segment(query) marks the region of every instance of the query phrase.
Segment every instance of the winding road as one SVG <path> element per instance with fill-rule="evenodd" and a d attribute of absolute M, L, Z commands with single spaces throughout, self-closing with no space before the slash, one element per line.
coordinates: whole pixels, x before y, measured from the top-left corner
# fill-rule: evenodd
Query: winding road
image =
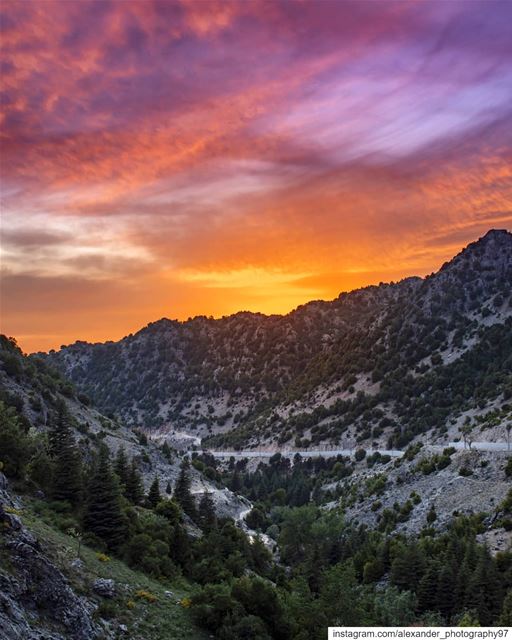
<path fill-rule="evenodd" d="M 293 458 L 297 454 L 304 458 L 318 457 L 353 456 L 356 449 L 352 448 L 350 449 L 303 450 L 256 450 L 234 451 L 204 451 L 201 453 L 208 453 L 216 458 L 269 458 L 278 453 L 285 457 Z M 473 442 L 471 445 L 471 450 L 494 452 L 508 452 L 512 453 L 512 448 L 505 442 Z M 458 450 L 469 450 L 469 447 L 462 442 L 449 442 L 441 445 L 427 445 L 431 449 L 438 451 L 442 451 L 448 447 L 452 447 Z M 367 456 L 379 451 L 380 455 L 388 455 L 395 458 L 399 458 L 403 456 L 405 452 L 401 450 L 375 449 L 366 449 Z"/>

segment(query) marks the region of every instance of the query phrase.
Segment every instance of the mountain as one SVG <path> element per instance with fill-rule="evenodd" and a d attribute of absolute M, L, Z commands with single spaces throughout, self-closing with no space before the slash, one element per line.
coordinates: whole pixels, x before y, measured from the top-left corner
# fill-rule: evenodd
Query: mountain
<path fill-rule="evenodd" d="M 25 357 L 14 341 L 0 334 L 0 401 L 17 413 L 24 428 L 34 433 L 47 434 L 58 412 L 59 403 L 64 403 L 71 420 L 73 433 L 83 459 L 88 461 L 104 443 L 113 455 L 123 448 L 129 459 L 133 459 L 138 466 L 145 489 L 149 487 L 155 476 L 159 477 L 162 488 L 174 485 L 179 474 L 180 461 L 175 452 L 170 455 L 162 450 L 157 441 L 148 440 L 143 434 L 127 427 L 121 422 L 98 411 L 88 397 L 78 391 L 74 385 L 41 359 Z M 192 467 L 191 472 L 192 491 L 198 495 L 209 490 L 216 505 L 218 514 L 222 516 L 236 517 L 239 512 L 247 509 L 247 504 L 229 492 L 218 491 L 216 486 Z"/>
<path fill-rule="evenodd" d="M 331 302 L 313 301 L 284 316 L 243 312 L 216 320 L 200 316 L 184 322 L 162 319 L 119 341 L 96 345 L 81 341 L 47 354 L 39 354 L 73 381 L 82 392 L 87 393 L 104 412 L 117 414 L 128 424 L 163 434 L 181 432 L 200 436 L 213 446 L 246 447 L 270 444 L 306 446 L 328 442 L 349 445 L 367 440 L 400 448 L 424 432 L 440 440 L 453 436 L 464 423 L 479 427 L 493 438 L 497 417 L 509 414 L 512 388 L 512 234 L 504 230 L 491 230 L 427 278 L 408 278 L 397 283 L 382 284 L 344 293 Z"/>
<path fill-rule="evenodd" d="M 511 233 L 494 231 L 467 248 L 434 275 L 343 294 L 333 302 L 312 302 L 283 317 L 244 313 L 219 320 L 199 318 L 183 323 L 162 320 L 117 343 L 72 345 L 50 354 L 24 355 L 11 337 L 0 336 L 0 637 L 31 640 L 108 639 L 160 640 L 181 637 L 289 639 L 322 638 L 328 625 L 506 625 L 512 623 L 512 459 L 504 441 L 512 426 L 512 250 Z M 221 459 L 204 450 L 182 455 L 167 444 L 179 438 L 205 439 L 211 446 L 295 445 L 300 448 L 327 442 L 357 449 L 320 456 L 287 456 L 275 451 L 265 462 L 244 455 Z M 385 443 L 403 451 L 368 451 L 368 445 Z M 501 440 L 486 449 L 470 443 L 477 440 Z M 444 444 L 462 434 L 465 443 Z"/>

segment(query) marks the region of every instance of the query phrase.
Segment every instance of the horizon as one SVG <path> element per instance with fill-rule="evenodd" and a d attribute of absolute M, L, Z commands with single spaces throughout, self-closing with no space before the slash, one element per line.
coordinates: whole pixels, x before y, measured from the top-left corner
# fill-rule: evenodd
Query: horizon
<path fill-rule="evenodd" d="M 40 352 L 48 353 L 52 351 L 56 351 L 61 348 L 70 346 L 78 342 L 84 342 L 90 344 L 103 344 L 109 342 L 118 342 L 145 329 L 151 325 L 164 321 L 182 324 L 196 320 L 205 318 L 210 321 L 220 320 L 241 314 L 263 315 L 266 319 L 274 316 L 281 317 L 285 317 L 301 308 L 310 304 L 319 303 L 331 303 L 343 295 L 353 293 L 370 287 L 389 286 L 397 285 L 404 281 L 412 278 L 423 280 L 439 272 L 447 262 L 446 260 L 436 269 L 430 273 L 421 276 L 412 274 L 395 281 L 393 280 L 384 282 L 372 283 L 351 289 L 339 291 L 333 298 L 325 299 L 310 299 L 287 311 L 280 313 L 267 313 L 260 311 L 252 311 L 248 309 L 240 309 L 229 314 L 224 314 L 220 316 L 209 315 L 200 313 L 185 319 L 176 318 L 165 316 L 156 319 L 150 320 L 144 325 L 139 327 L 134 330 L 116 338 L 109 338 L 94 341 L 77 338 L 67 344 L 63 344 L 58 347 L 54 347 L 44 350 L 40 349 L 26 353 L 30 355 Z M 492 228 L 487 230 L 483 236 L 473 240 L 450 258 L 448 262 L 450 262 L 471 245 L 477 243 L 491 233 L 496 233 L 505 232 L 512 235 L 512 229 L 502 229 Z M 15 336 L 9 336 L 17 341 L 18 346 L 22 347 Z"/>
<path fill-rule="evenodd" d="M 313 300 L 328 300 L 362 287 L 431 273 L 492 227 L 512 229 L 512 4 L 502 0 L 459 2 L 312 3 L 211 1 L 45 2 L 5 0 L 1 14 L 2 123 L 1 332 L 16 337 L 24 352 L 44 351 L 80 340 L 95 342 L 117 340 L 170 313 L 180 321 L 200 315 L 218 318 L 243 311 L 283 315 Z"/>

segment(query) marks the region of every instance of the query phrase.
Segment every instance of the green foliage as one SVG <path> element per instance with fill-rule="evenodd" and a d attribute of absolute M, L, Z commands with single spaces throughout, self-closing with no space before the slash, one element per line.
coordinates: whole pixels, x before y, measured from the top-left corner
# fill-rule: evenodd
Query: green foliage
<path fill-rule="evenodd" d="M 56 500 L 67 501 L 75 506 L 80 503 L 82 496 L 82 473 L 80 457 L 71 428 L 71 417 L 63 401 L 58 407 L 58 412 L 49 431 L 49 437 L 50 453 L 53 460 L 53 475 L 51 489 L 52 497 Z"/>
<path fill-rule="evenodd" d="M 374 623 L 379 626 L 410 626 L 416 619 L 417 599 L 414 593 L 407 591 L 399 591 L 396 587 L 391 587 L 377 593 L 374 600 L 373 607 Z"/>
<path fill-rule="evenodd" d="M 150 487 L 147 498 L 147 504 L 149 508 L 155 508 L 162 499 L 160 491 L 159 481 L 158 476 L 155 476 L 153 481 Z"/>
<path fill-rule="evenodd" d="M 85 530 L 93 534 L 105 543 L 108 549 L 118 549 L 125 539 L 127 524 L 121 509 L 121 497 L 118 479 L 112 469 L 107 448 L 101 446 L 99 455 L 91 474 L 86 490 L 85 507 L 83 519 L 83 525 Z"/>
<path fill-rule="evenodd" d="M 196 504 L 190 489 L 191 485 L 190 476 L 190 465 L 188 458 L 184 458 L 181 464 L 180 473 L 175 486 L 174 493 L 174 498 L 184 512 L 194 520 L 197 516 Z"/>
<path fill-rule="evenodd" d="M 143 497 L 143 489 L 142 478 L 134 459 L 132 459 L 128 472 L 125 490 L 125 496 L 132 504 L 137 505 L 141 504 Z"/>
<path fill-rule="evenodd" d="M 3 472 L 8 476 L 15 478 L 22 478 L 24 474 L 27 464 L 30 459 L 33 441 L 23 428 L 20 422 L 17 411 L 14 407 L 7 407 L 3 401 L 0 401 L 0 460 L 3 464 Z"/>
<path fill-rule="evenodd" d="M 209 492 L 205 492 L 200 499 L 198 511 L 198 524 L 206 533 L 217 527 L 217 519 L 213 500 Z"/>

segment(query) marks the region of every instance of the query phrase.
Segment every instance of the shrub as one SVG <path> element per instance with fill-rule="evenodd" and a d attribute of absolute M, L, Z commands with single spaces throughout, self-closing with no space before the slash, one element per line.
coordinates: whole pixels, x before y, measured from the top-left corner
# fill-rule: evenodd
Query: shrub
<path fill-rule="evenodd" d="M 354 458 L 357 462 L 358 462 L 362 461 L 366 456 L 366 451 L 363 449 L 358 449 L 355 451 Z"/>
<path fill-rule="evenodd" d="M 149 591 L 141 589 L 141 590 L 136 591 L 135 596 L 137 598 L 141 600 L 143 600 L 149 603 L 153 603 L 157 601 L 158 599 L 156 595 L 155 595 Z"/>
<path fill-rule="evenodd" d="M 98 553 L 97 556 L 98 561 L 103 562 L 101 563 L 106 563 L 110 561 L 110 557 L 104 553 Z"/>
<path fill-rule="evenodd" d="M 459 470 L 459 475 L 465 477 L 471 476 L 473 473 L 473 472 L 470 468 L 466 466 L 462 466 Z"/>

